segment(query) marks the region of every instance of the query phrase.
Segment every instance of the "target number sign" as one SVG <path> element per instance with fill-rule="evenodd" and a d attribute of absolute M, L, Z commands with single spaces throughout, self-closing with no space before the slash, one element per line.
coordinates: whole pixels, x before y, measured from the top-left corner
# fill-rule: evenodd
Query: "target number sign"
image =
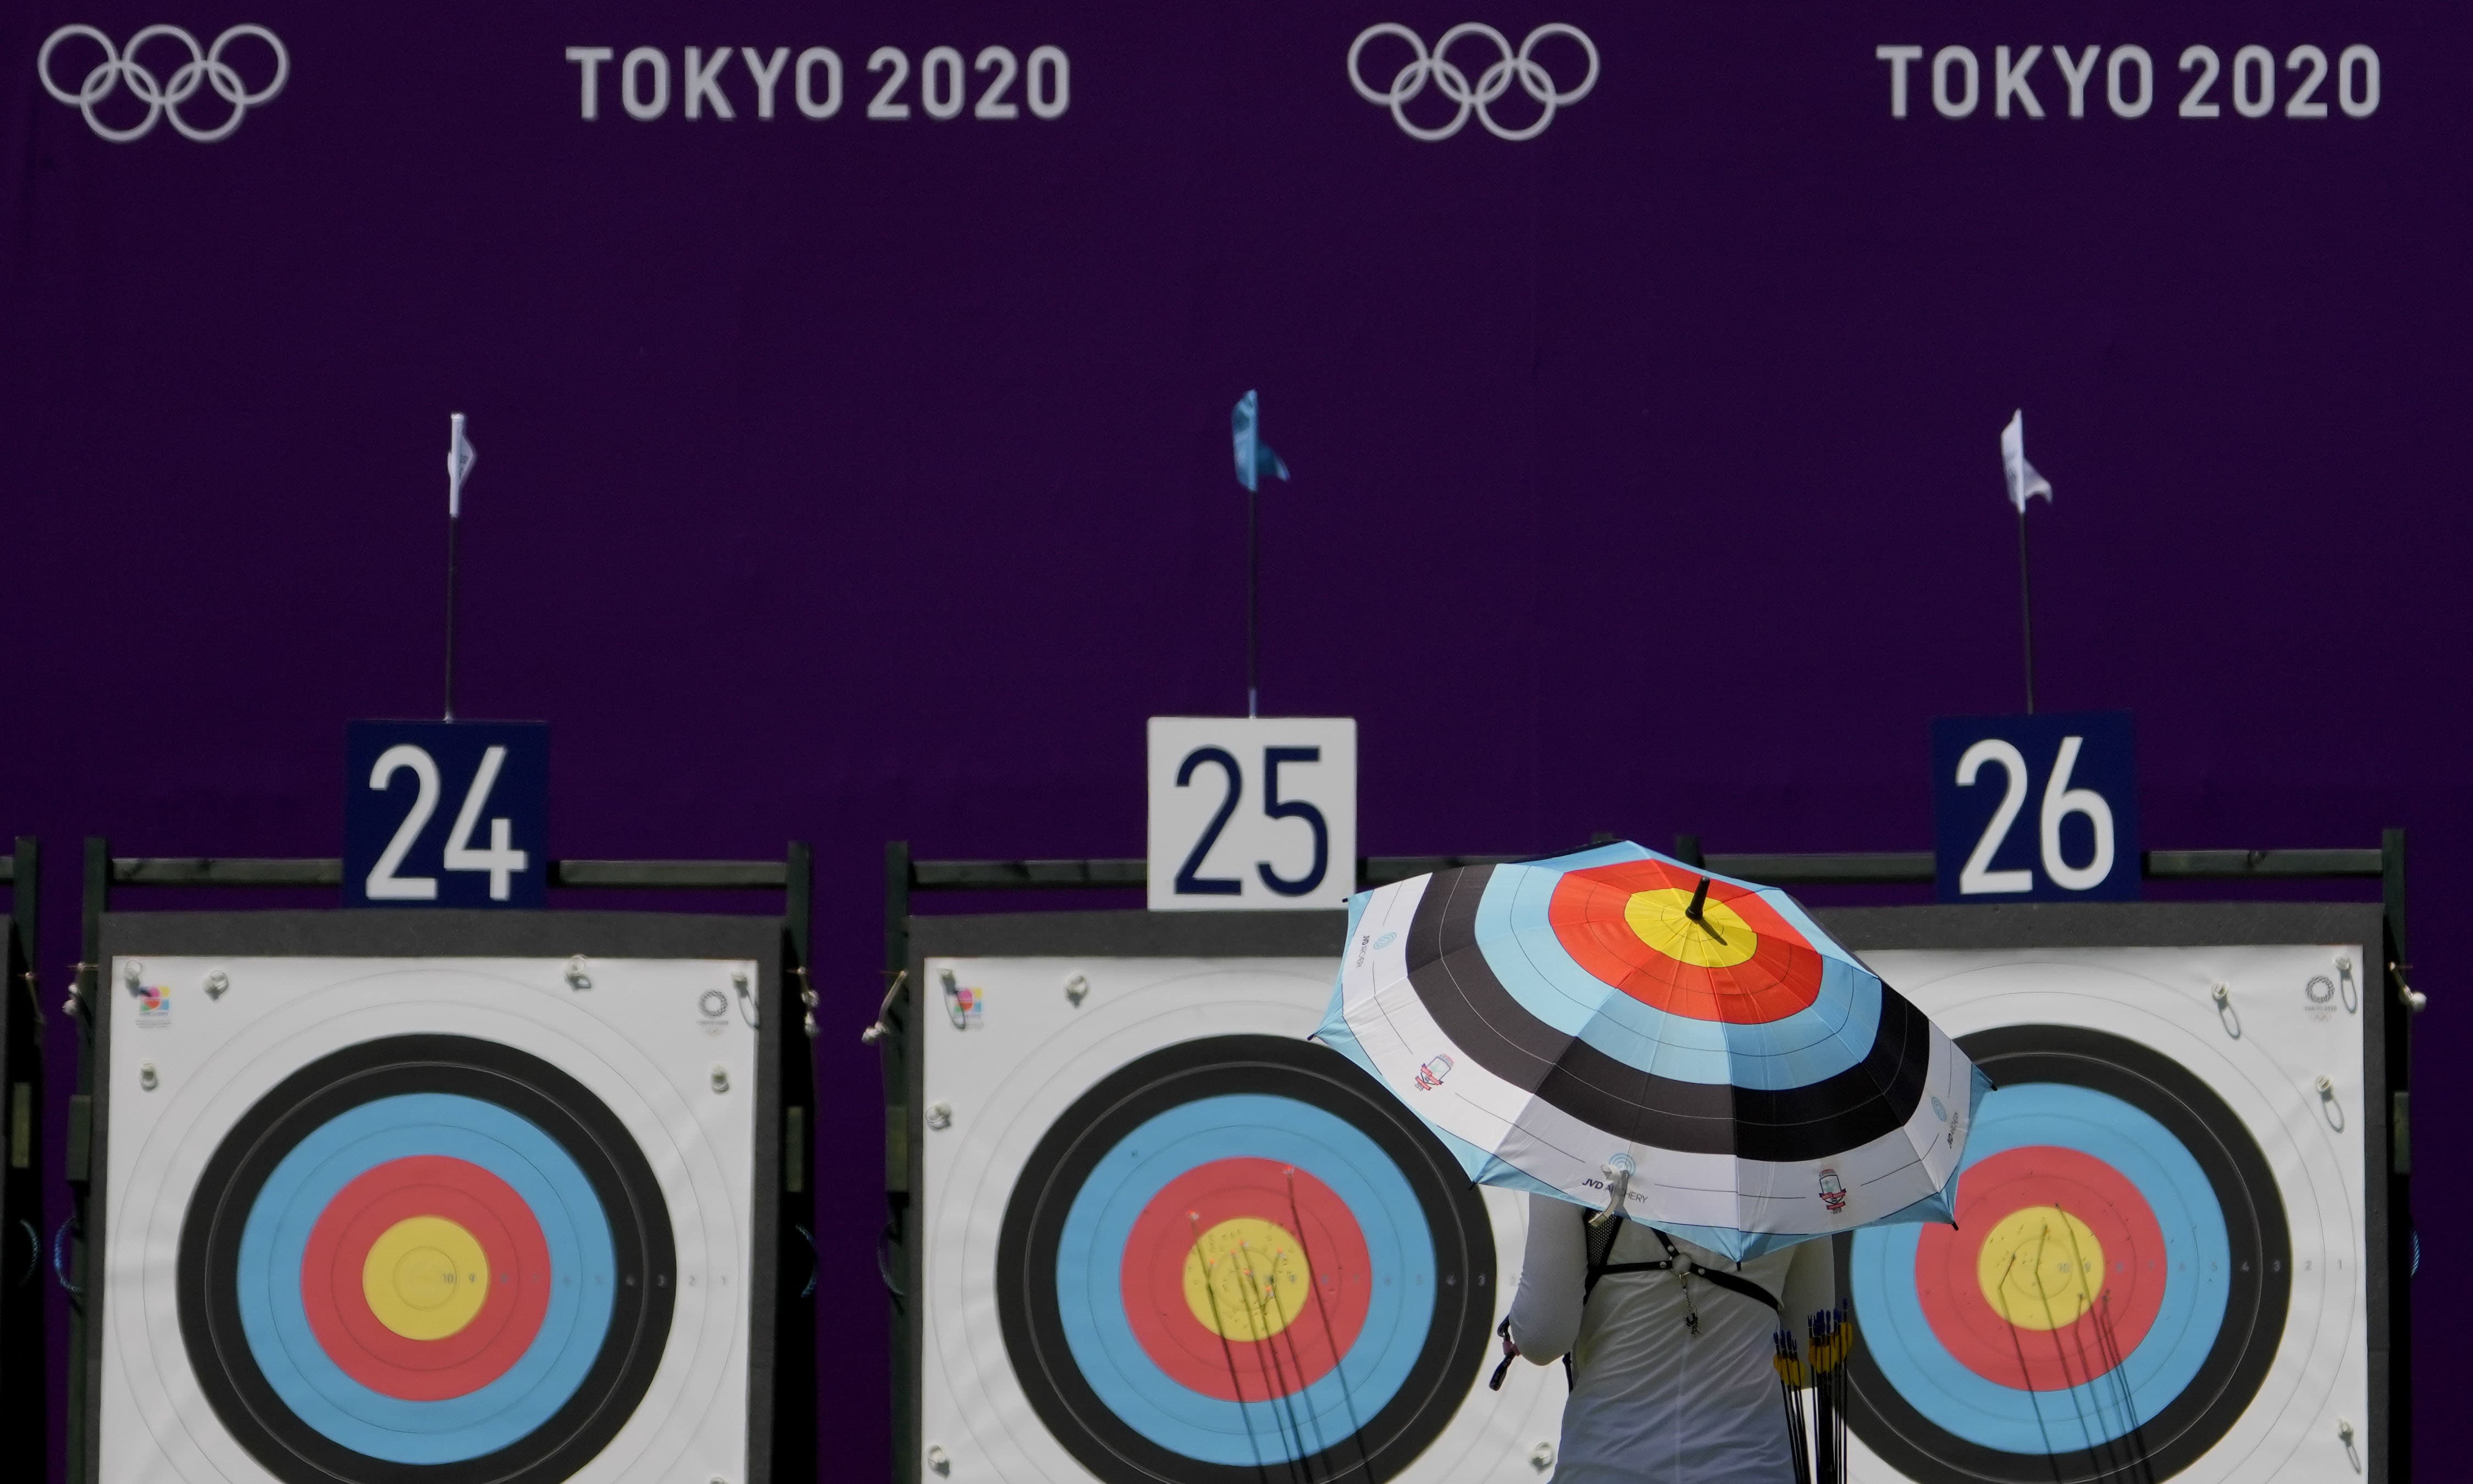
<path fill-rule="evenodd" d="M 543 905 L 547 870 L 548 730 L 546 724 L 367 721 L 349 723 L 347 738 L 345 905 L 538 908 Z"/>
<path fill-rule="evenodd" d="M 2141 856 L 2137 821 L 2134 730 L 2130 712 L 2116 711 L 1935 719 L 1932 728 L 1936 881 L 1941 901 L 2130 900 L 2140 897 Z"/>
<path fill-rule="evenodd" d="M 1356 884 L 1357 737 L 1354 718 L 1230 718 L 1152 717 L 1148 732 L 1147 905 L 1153 910 L 1273 909 L 1343 908 Z"/>

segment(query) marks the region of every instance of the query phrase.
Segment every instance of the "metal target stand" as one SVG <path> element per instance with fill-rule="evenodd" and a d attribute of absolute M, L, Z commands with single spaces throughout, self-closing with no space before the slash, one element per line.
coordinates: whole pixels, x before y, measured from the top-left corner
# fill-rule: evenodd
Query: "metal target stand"
<path fill-rule="evenodd" d="M 41 1132 L 43 1016 L 36 974 L 39 912 L 39 846 L 32 837 L 18 837 L 12 854 L 0 857 L 0 882 L 8 885 L 12 899 L 7 926 L 5 1009 L 0 1009 L 0 1127 L 5 1130 L 6 1165 L 0 1165 L 0 1430 L 18 1449 L 39 1458 L 45 1448 L 47 1398 L 44 1311 Z"/>
<path fill-rule="evenodd" d="M 2365 1146 L 2384 1151 L 2386 1186 L 2368 1226 L 2369 1369 L 2374 1478 L 2412 1478 L 2412 1279 L 2418 1250 L 2411 1213 L 2411 1026 L 2424 1000 L 2412 986 L 2407 929 L 2404 829 L 2389 828 L 2376 848 L 2239 850 L 2148 850 L 2141 855 L 2142 880 L 2162 883 L 2379 882 L 2384 968 L 2373 979 L 2383 997 L 2375 1065 L 2386 1095 L 2365 1097 Z M 916 1480 L 922 1445 L 918 1369 L 924 1354 L 924 1311 L 910 1297 L 922 1291 L 923 1251 L 910 1220 L 919 1181 L 921 1041 L 909 1033 L 923 1008 L 913 936 L 915 899 L 924 894 L 1140 892 L 1148 882 L 1141 859 L 919 860 L 904 841 L 885 846 L 885 994 L 868 1037 L 882 1052 L 885 1089 L 886 1216 L 877 1259 L 891 1306 L 893 1479 Z M 1676 835 L 1671 851 L 1679 860 L 1731 876 L 1784 887 L 1930 887 L 1936 877 L 1930 851 L 1803 853 L 1704 852 L 1700 835 Z M 1453 867 L 1510 863 L 1538 858 L 1526 855 L 1361 856 L 1357 863 L 1357 889 L 1366 890 Z M 1342 912 L 1192 914 L 1286 920 L 1280 940 L 1316 941 L 1336 958 L 1346 930 Z M 944 953 L 973 918 L 945 914 L 931 933 Z M 1963 906 L 1943 909 L 1960 922 L 2000 909 Z M 1032 915 L 1005 914 L 978 920 L 1020 923 Z M 1188 914 L 1115 913 L 1131 924 L 1146 917 Z M 1835 913 L 1814 909 L 1825 925 Z"/>
<path fill-rule="evenodd" d="M 809 1167 L 816 994 L 810 981 L 814 852 L 804 843 L 791 843 L 780 860 L 552 860 L 547 866 L 550 890 L 675 893 L 780 892 L 781 1007 L 797 994 L 804 1035 L 784 1028 L 777 1039 L 779 1179 L 771 1352 L 750 1352 L 750 1385 L 771 1396 L 770 1466 L 746 1484 L 815 1479 L 818 1470 L 812 1281 L 805 1278 L 817 1260 Z M 130 889 L 341 890 L 341 858 L 115 856 L 103 837 L 84 841 L 82 952 L 66 1007 L 82 1032 L 75 1090 L 70 1099 L 64 1171 L 73 1209 L 56 1272 L 72 1308 L 67 1417 L 68 1484 L 92 1484 L 98 1457 L 93 1410 L 102 1353 L 82 1297 L 93 1272 L 85 1224 L 98 1116 L 96 1008 L 101 1004 L 105 917 Z M 33 944 L 32 841 L 20 840 L 15 864 L 17 887 L 9 964 L 18 972 L 20 946 Z M 424 916 L 419 910 L 363 909 L 352 914 L 405 922 Z M 0 1409 L 18 1407 L 18 1383 L 12 1372 Z M 10 996 L 12 1029 L 21 996 Z M 512 914 L 539 920 L 556 913 Z"/>

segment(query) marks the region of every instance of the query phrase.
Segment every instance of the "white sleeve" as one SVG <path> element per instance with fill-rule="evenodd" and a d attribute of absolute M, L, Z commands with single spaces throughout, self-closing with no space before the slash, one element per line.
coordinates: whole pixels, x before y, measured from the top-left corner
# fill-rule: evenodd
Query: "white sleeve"
<path fill-rule="evenodd" d="M 1512 1337 L 1524 1357 L 1540 1366 L 1554 1361 L 1571 1350 L 1579 1329 L 1584 1296 L 1586 1255 L 1584 1224 L 1588 1213 L 1579 1206 L 1552 1197 L 1533 1194 L 1528 1197 L 1527 1225 L 1520 1284 L 1509 1313 Z"/>
<path fill-rule="evenodd" d="M 1789 1328 L 1800 1336 L 1810 1315 L 1835 1308 L 1837 1302 L 1833 1238 L 1823 1237 L 1800 1243 L 1791 1249 L 1791 1257 L 1781 1294 Z"/>

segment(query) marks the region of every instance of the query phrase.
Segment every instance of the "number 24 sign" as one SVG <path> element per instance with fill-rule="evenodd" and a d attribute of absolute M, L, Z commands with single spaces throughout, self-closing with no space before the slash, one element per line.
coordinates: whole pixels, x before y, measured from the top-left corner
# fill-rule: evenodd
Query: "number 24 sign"
<path fill-rule="evenodd" d="M 1355 889 L 1357 750 L 1355 719 L 1153 717 L 1148 724 L 1147 906 L 1154 910 L 1343 908 Z"/>
<path fill-rule="evenodd" d="M 1936 719 L 1932 723 L 1936 879 L 1940 900 L 1954 902 L 2134 899 L 2140 896 L 2142 859 L 2138 829 L 2134 733 L 2129 711 Z"/>
<path fill-rule="evenodd" d="M 548 729 L 545 723 L 364 721 L 349 724 L 347 735 L 345 898 L 347 906 L 540 907 L 544 902 L 547 870 Z"/>

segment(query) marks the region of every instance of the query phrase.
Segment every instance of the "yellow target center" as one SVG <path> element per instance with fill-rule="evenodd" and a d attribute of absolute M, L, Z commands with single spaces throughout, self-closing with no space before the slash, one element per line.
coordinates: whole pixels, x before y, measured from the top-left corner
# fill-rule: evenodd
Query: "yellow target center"
<path fill-rule="evenodd" d="M 471 1322 L 486 1298 L 489 1276 L 487 1257 L 478 1240 L 461 1225 L 442 1217 L 418 1215 L 393 1225 L 374 1241 L 364 1261 L 363 1293 L 372 1314 L 393 1332 L 415 1340 L 438 1340 L 453 1335 Z"/>
<path fill-rule="evenodd" d="M 1311 1300 L 1311 1276 L 1301 1245 L 1290 1232 L 1271 1222 L 1248 1216 L 1226 1220 L 1206 1230 L 1186 1257 L 1183 1287 L 1186 1300 L 1194 1318 L 1211 1331 L 1231 1340 L 1259 1341 L 1280 1333 Z"/>
<path fill-rule="evenodd" d="M 1626 924 L 1646 945 L 1669 957 L 1704 969 L 1727 968 L 1750 960 L 1758 946 L 1758 935 L 1732 908 L 1714 898 L 1704 901 L 1699 921 L 1687 915 L 1694 893 L 1675 887 L 1636 892 L 1627 898 L 1623 913 Z"/>
<path fill-rule="evenodd" d="M 2103 1283 L 2103 1251 L 2087 1225 L 2055 1206 L 2035 1206 L 2019 1209 L 1993 1226 L 1979 1253 L 1979 1281 L 1987 1303 L 2007 1324 L 2044 1331 L 2068 1327 L 2093 1306 Z"/>

